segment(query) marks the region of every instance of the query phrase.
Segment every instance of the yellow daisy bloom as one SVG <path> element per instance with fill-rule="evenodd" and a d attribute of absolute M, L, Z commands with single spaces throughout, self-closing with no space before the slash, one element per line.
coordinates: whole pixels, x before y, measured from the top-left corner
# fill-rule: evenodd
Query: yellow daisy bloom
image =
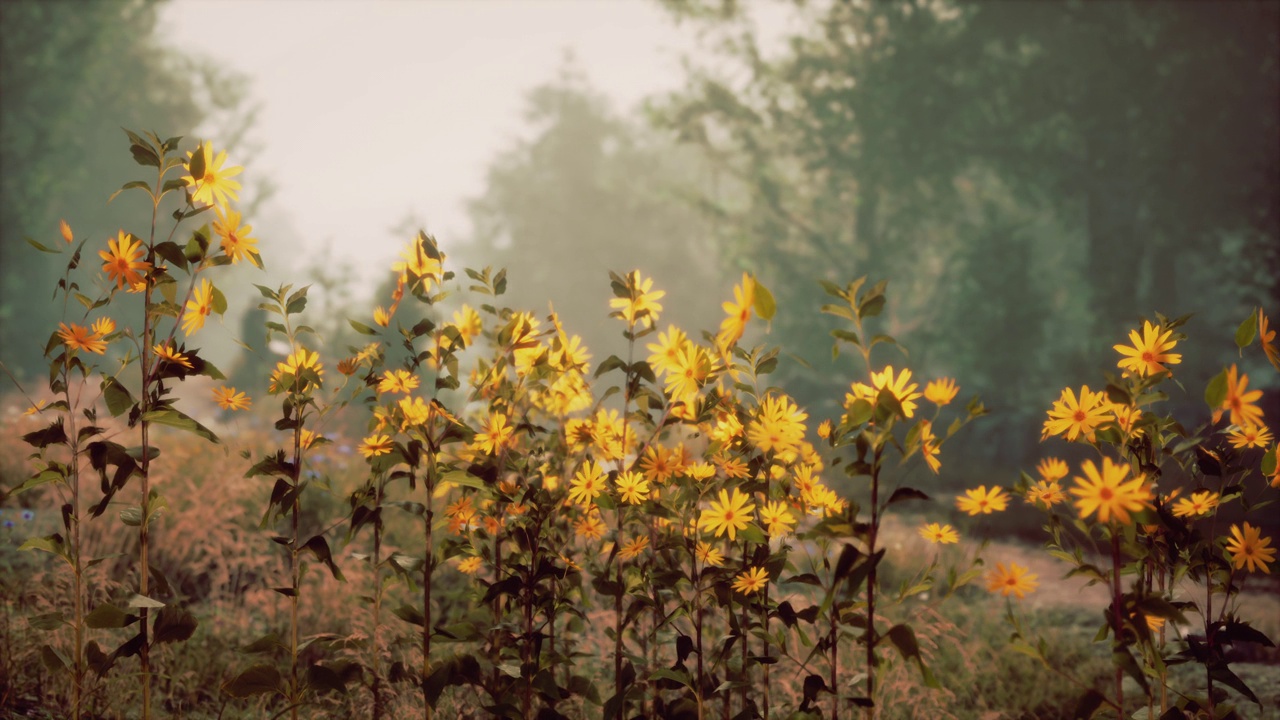
<path fill-rule="evenodd" d="M 929 382 L 925 390 L 925 399 L 939 406 L 943 406 L 949 404 L 955 397 L 958 393 L 959 388 L 953 379 L 949 378 L 943 378 Z"/>
<path fill-rule="evenodd" d="M 1258 309 L 1258 335 L 1265 354 L 1268 359 L 1275 368 L 1280 372 L 1280 349 L 1278 349 L 1276 342 L 1277 331 L 1268 327 L 1268 319 L 1260 306 Z"/>
<path fill-rule="evenodd" d="M 67 347 L 73 350 L 80 350 L 101 355 L 105 353 L 106 345 L 96 333 L 91 333 L 90 329 L 74 323 L 69 326 L 65 323 L 60 323 L 58 335 Z"/>
<path fill-rule="evenodd" d="M 1145 320 L 1141 338 L 1137 330 L 1131 330 L 1129 334 L 1132 346 L 1117 344 L 1113 348 L 1124 356 L 1118 363 L 1118 367 L 1129 372 L 1134 372 L 1144 377 L 1168 371 L 1164 364 L 1180 364 L 1182 355 L 1169 353 L 1177 344 L 1177 340 L 1171 340 L 1172 329 L 1164 329 Z"/>
<path fill-rule="evenodd" d="M 783 501 L 769 501 L 760 508 L 760 521 L 771 538 L 787 535 L 793 530 L 796 520 Z"/>
<path fill-rule="evenodd" d="M 1021 566 L 1011 561 L 1007 569 L 1003 563 L 997 563 L 996 568 L 987 574 L 987 589 L 992 592 L 999 592 L 1005 596 L 1013 595 L 1022 600 L 1026 593 L 1034 591 L 1038 586 L 1037 574 L 1028 573 L 1028 568 Z"/>
<path fill-rule="evenodd" d="M 457 569 L 464 574 L 473 575 L 479 571 L 482 566 L 484 561 L 481 556 L 472 556 L 458 562 Z"/>
<path fill-rule="evenodd" d="M 117 289 L 124 288 L 126 284 L 132 287 L 143 282 L 144 274 L 150 271 L 152 267 L 151 263 L 140 260 L 145 250 L 141 240 L 120 230 L 116 239 L 108 239 L 108 251 L 99 251 L 99 255 L 105 262 L 102 269 L 116 285 Z"/>
<path fill-rule="evenodd" d="M 599 495 L 603 493 L 606 488 L 605 478 L 599 465 L 588 458 L 579 469 L 572 480 L 568 495 L 569 501 L 586 507 L 591 506 Z"/>
<path fill-rule="evenodd" d="M 187 186 L 193 188 L 192 201 L 209 205 L 225 206 L 228 198 L 238 200 L 237 192 L 241 187 L 239 182 L 229 179 L 242 172 L 242 168 L 237 166 L 222 168 L 227 158 L 225 150 L 215 156 L 212 146 L 206 143 L 202 143 L 196 150 L 203 153 L 203 172 L 199 178 L 195 177 L 190 173 L 194 153 L 188 153 L 189 160 L 184 165 L 188 173 L 183 179 Z"/>
<path fill-rule="evenodd" d="M 68 223 L 63 219 L 59 221 L 59 227 L 60 233 L 65 242 L 69 244 L 73 242 L 74 238 L 72 231 Z"/>
<path fill-rule="evenodd" d="M 1262 391 L 1258 389 L 1247 391 L 1248 383 L 1248 375 L 1237 372 L 1237 366 L 1233 364 L 1227 371 L 1227 387 L 1226 396 L 1222 404 L 1212 415 L 1215 422 L 1220 418 L 1224 411 L 1229 411 L 1231 424 L 1241 427 L 1262 424 L 1263 411 L 1254 403 L 1262 397 Z"/>
<path fill-rule="evenodd" d="M 1069 469 L 1066 462 L 1058 458 L 1050 457 L 1042 460 L 1037 466 L 1037 471 L 1043 481 L 1048 482 L 1058 481 L 1068 475 Z"/>
<path fill-rule="evenodd" d="M 1105 394 L 1101 392 L 1091 392 L 1086 384 L 1081 389 L 1078 402 L 1072 388 L 1065 388 L 1060 398 L 1048 413 L 1049 418 L 1044 424 L 1042 440 L 1054 435 L 1063 435 L 1066 440 L 1073 441 L 1082 436 L 1089 441 L 1093 441 L 1095 428 L 1107 420 L 1109 409 L 1105 401 Z"/>
<path fill-rule="evenodd" d="M 973 516 L 1003 511 L 1007 508 L 1008 496 L 1000 486 L 993 486 L 989 492 L 984 484 L 975 489 L 965 490 L 965 497 L 958 497 L 956 502 L 957 508 Z"/>
<path fill-rule="evenodd" d="M 1048 481 L 1041 480 L 1028 490 L 1026 498 L 1027 502 L 1033 504 L 1041 504 L 1050 508 L 1066 499 L 1058 480 Z"/>
<path fill-rule="evenodd" d="M 746 325 L 750 319 L 754 302 L 755 283 L 753 278 L 748 274 L 744 272 L 741 284 L 734 288 L 734 301 L 723 303 L 722 308 L 727 316 L 722 322 L 716 338 L 717 346 L 724 352 L 738 342 L 744 333 Z"/>
<path fill-rule="evenodd" d="M 95 321 L 92 326 L 93 332 L 99 339 L 104 338 L 114 332 L 116 328 L 114 321 L 110 318 L 104 316 Z"/>
<path fill-rule="evenodd" d="M 639 472 L 629 471 L 617 476 L 616 483 L 619 495 L 623 502 L 629 504 L 640 504 L 648 498 L 650 493 L 650 487 L 648 482 Z"/>
<path fill-rule="evenodd" d="M 277 364 L 276 371 L 280 377 L 289 376 L 293 378 L 292 388 L 302 392 L 311 382 L 303 379 L 304 371 L 314 374 L 317 384 L 322 384 L 323 374 L 323 367 L 319 360 L 318 352 L 308 350 L 304 347 L 298 347 L 289 357 Z"/>
<path fill-rule="evenodd" d="M 753 567 L 736 576 L 732 589 L 742 594 L 752 594 L 759 591 L 767 586 L 769 579 L 768 575 L 764 568 L 760 567 Z"/>
<path fill-rule="evenodd" d="M 618 553 L 621 560 L 631 560 L 639 556 L 649 545 L 649 539 L 647 535 L 641 535 L 635 537 L 623 544 Z"/>
<path fill-rule="evenodd" d="M 698 541 L 695 552 L 697 560 L 707 566 L 718 567 L 722 565 L 724 561 L 723 553 L 709 543 L 704 541 Z"/>
<path fill-rule="evenodd" d="M 651 354 L 647 357 L 647 361 L 655 374 L 659 376 L 678 371 L 678 353 L 688 342 L 687 337 L 683 331 L 673 325 L 669 325 L 667 332 L 659 334 L 657 343 L 650 343 L 645 346 Z"/>
<path fill-rule="evenodd" d="M 1255 447 L 1260 448 L 1265 448 L 1272 442 L 1272 432 L 1264 425 L 1258 424 L 1235 429 L 1229 434 L 1229 439 L 1233 447 L 1240 449 Z"/>
<path fill-rule="evenodd" d="M 1226 550 L 1231 555 L 1231 559 L 1234 569 L 1242 569 L 1247 565 L 1250 573 L 1260 569 L 1263 573 L 1270 574 L 1268 563 L 1275 562 L 1275 549 L 1269 547 L 1272 538 L 1260 538 L 1260 528 L 1254 527 L 1245 521 L 1242 532 L 1240 527 L 1233 524 L 1230 529 L 1232 537 L 1227 539 Z"/>
<path fill-rule="evenodd" d="M 505 413 L 490 413 L 484 424 L 483 430 L 475 435 L 472 447 L 477 451 L 492 455 L 497 455 L 503 450 L 512 446 L 514 442 L 514 427 L 509 425 Z"/>
<path fill-rule="evenodd" d="M 665 291 L 652 291 L 653 278 L 642 278 L 638 270 L 633 270 L 625 276 L 628 297 L 615 297 L 610 300 L 610 306 L 618 311 L 616 315 L 627 321 L 629 326 L 635 326 L 637 319 L 643 319 L 650 327 L 656 322 L 663 307 L 658 301 L 666 295 Z"/>
<path fill-rule="evenodd" d="M 1219 504 L 1219 494 L 1211 491 L 1193 492 L 1189 497 L 1178 500 L 1174 505 L 1172 512 L 1176 517 L 1196 517 L 1206 514 Z"/>
<path fill-rule="evenodd" d="M 599 512 L 593 508 L 593 511 L 585 514 L 575 523 L 574 529 L 576 534 L 582 537 L 593 540 L 598 540 L 603 537 L 606 529 Z"/>
<path fill-rule="evenodd" d="M 376 434 L 376 433 L 363 439 L 362 443 L 358 447 L 358 451 L 366 458 L 372 458 L 390 453 L 393 448 L 393 444 L 391 438 L 384 434 Z"/>
<path fill-rule="evenodd" d="M 212 225 L 213 231 L 221 240 L 220 246 L 223 254 L 230 258 L 232 264 L 236 264 L 242 259 L 246 259 L 259 267 L 263 266 L 257 246 L 258 240 L 252 237 L 252 226 L 241 224 L 241 213 L 228 209 L 216 207 L 217 218 Z"/>
<path fill-rule="evenodd" d="M 959 542 L 958 533 L 948 524 L 930 523 L 919 529 L 919 534 L 925 539 L 934 544 L 954 544 Z"/>
<path fill-rule="evenodd" d="M 378 386 L 377 393 L 385 393 L 408 394 L 419 386 L 419 380 L 417 376 L 404 369 L 385 370 Z"/>
<path fill-rule="evenodd" d="M 727 532 L 730 540 L 735 540 L 737 532 L 746 528 L 751 521 L 755 506 L 747 495 L 743 494 L 735 487 L 731 494 L 722 488 L 719 493 L 719 501 L 712 500 L 710 509 L 702 511 L 699 521 L 699 526 L 711 530 L 717 538 Z"/>
<path fill-rule="evenodd" d="M 213 286 L 207 278 L 201 284 L 194 288 L 192 300 L 187 301 L 181 324 L 184 333 L 188 336 L 203 327 L 206 319 L 213 311 Z"/>
<path fill-rule="evenodd" d="M 167 343 L 161 343 L 153 346 L 152 351 L 164 361 L 180 365 L 189 369 L 194 369 L 188 357 L 177 351 Z"/>
<path fill-rule="evenodd" d="M 1104 457 L 1101 473 L 1091 460 L 1084 461 L 1082 468 L 1086 477 L 1073 477 L 1076 486 L 1070 489 L 1070 493 L 1077 496 L 1075 503 L 1082 519 L 1087 518 L 1096 511 L 1098 522 L 1108 522 L 1113 515 L 1122 525 L 1133 522 L 1129 513 L 1141 511 L 1152 499 L 1150 491 L 1145 485 L 1145 477 L 1140 475 L 1134 479 L 1126 481 L 1130 470 L 1129 465 L 1113 463 L 1110 458 Z"/>
<path fill-rule="evenodd" d="M 762 399 L 756 415 L 747 428 L 747 439 L 761 452 L 787 453 L 795 451 L 804 438 L 806 415 L 787 395 L 770 395 Z"/>
<path fill-rule="evenodd" d="M 248 409 L 251 404 L 251 399 L 243 392 L 237 392 L 235 387 L 222 386 L 213 389 L 213 396 L 219 407 L 225 410 L 241 410 Z"/>

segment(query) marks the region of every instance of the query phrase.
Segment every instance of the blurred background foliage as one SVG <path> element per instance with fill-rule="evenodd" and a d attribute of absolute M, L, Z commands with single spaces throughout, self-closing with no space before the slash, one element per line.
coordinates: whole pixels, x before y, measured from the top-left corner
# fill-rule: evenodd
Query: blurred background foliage
<path fill-rule="evenodd" d="M 78 241 L 88 235 L 104 239 L 120 227 L 142 234 L 138 219 L 148 214 L 140 194 L 126 193 L 108 205 L 108 197 L 125 183 L 145 174 L 125 152 L 121 128 L 153 129 L 164 137 L 194 133 L 198 127 L 217 135 L 220 147 L 244 148 L 255 110 L 246 101 L 247 79 L 166 44 L 156 33 L 158 0 L 101 0 L 78 2 L 15 0 L 0 3 L 0 210 L 0 346 L 4 363 L 22 375 L 40 374 L 44 343 L 63 317 L 62 307 L 49 301 L 66 260 L 38 252 L 24 241 L 29 237 L 49 247 L 60 246 L 59 219 L 68 220 Z M 247 209 L 265 197 L 268 185 L 250 182 L 240 199 Z M 83 264 L 94 265 L 104 242 L 90 243 L 85 247 Z"/>
<path fill-rule="evenodd" d="M 468 203 L 472 236 L 439 239 L 455 265 L 509 267 L 512 301 L 544 315 L 549 301 L 600 360 L 621 348 L 613 323 L 606 321 L 607 270 L 640 269 L 668 292 L 661 327 L 713 328 L 740 272 L 754 271 L 778 298 L 778 317 L 747 340 L 774 343 L 805 363 L 785 363 L 778 381 L 818 416 L 834 408 L 844 393 L 829 380 L 859 372 L 848 357 L 832 360 L 819 278 L 842 284 L 862 274 L 891 281 L 885 328 L 912 350 L 877 347 L 877 364 L 909 365 L 920 376 L 954 375 L 965 397 L 979 392 L 993 411 L 960 449 L 985 462 L 1027 465 L 1036 452 L 1042 414 L 1064 385 L 1094 384 L 1139 318 L 1195 312 L 1178 377 L 1187 388 L 1184 423 L 1205 417 L 1198 388 L 1225 363 L 1236 362 L 1230 334 L 1253 305 L 1277 312 L 1280 257 L 1280 34 L 1280 3 L 968 2 L 921 0 L 795 3 L 787 38 L 766 48 L 748 5 L 722 0 L 664 0 L 670 17 L 699 36 L 702 53 L 687 63 L 681 90 L 649 101 L 641 112 L 617 112 L 568 58 L 557 76 L 527 93 L 527 133 L 491 161 L 485 190 Z M 60 216 L 79 229 L 115 228 L 136 207 L 102 203 L 134 170 L 120 152 L 119 126 L 182 130 L 199 126 L 233 147 L 253 124 L 243 82 L 154 39 L 155 2 L 3 3 L 3 215 L 0 224 L 0 337 L 6 362 L 32 371 L 59 310 L 37 300 L 52 286 L 55 264 L 22 243 L 24 235 L 52 243 Z M 282 278 L 315 284 L 312 324 L 328 332 L 335 356 L 354 340 L 340 316 L 367 320 L 390 288 L 350 289 L 355 277 L 318 256 L 310 265 L 285 263 Z M 1264 385 L 1271 376 L 1245 357 L 1243 369 Z"/>

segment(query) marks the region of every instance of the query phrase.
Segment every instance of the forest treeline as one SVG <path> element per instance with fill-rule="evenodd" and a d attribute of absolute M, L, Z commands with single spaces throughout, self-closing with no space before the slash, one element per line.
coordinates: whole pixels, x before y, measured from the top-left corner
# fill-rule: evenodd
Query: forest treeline
<path fill-rule="evenodd" d="M 700 38 L 703 55 L 688 64 L 681 89 L 631 109 L 614 108 L 572 63 L 526 97 L 527 134 L 491 162 L 485 191 L 469 203 L 472 237 L 441 240 L 465 264 L 519 267 L 511 286 L 512 299 L 545 314 L 549 299 L 569 327 L 603 347 L 599 281 L 563 282 L 637 267 L 669 293 L 671 323 L 699 328 L 718 315 L 717 299 L 743 269 L 756 274 L 778 299 L 769 339 L 803 362 L 784 363 L 779 381 L 805 406 L 835 406 L 825 379 L 833 370 L 829 329 L 814 311 L 823 301 L 819 279 L 842 284 L 861 274 L 888 279 L 896 301 L 889 313 L 892 333 L 915 350 L 909 359 L 883 344 L 878 359 L 957 378 L 964 394 L 980 393 L 994 412 L 975 431 L 968 450 L 989 460 L 1025 463 L 1034 452 L 1042 413 L 1062 385 L 1093 378 L 1095 359 L 1143 317 L 1200 313 L 1185 327 L 1191 342 L 1206 348 L 1230 347 L 1221 330 L 1257 304 L 1276 312 L 1280 240 L 1279 6 L 1269 2 L 1167 3 L 1119 2 L 965 3 L 951 0 L 797 3 L 785 36 L 751 21 L 755 4 L 707 0 L 666 0 L 665 12 Z M 35 337 L 57 325 L 58 309 L 33 300 L 33 289 L 50 287 L 56 267 L 23 240 L 50 235 L 65 208 L 76 208 L 75 228 L 114 227 L 113 208 L 83 205 L 118 188 L 130 169 L 113 159 L 117 127 L 153 127 L 174 135 L 212 119 L 232 146 L 252 123 L 244 81 L 172 48 L 120 40 L 154 36 L 156 1 L 3 3 L 0 241 L 0 342 L 6 364 L 30 370 L 40 366 Z M 1227 358 L 1197 351 L 1186 387 L 1199 387 Z M 1186 395 L 1187 421 L 1196 422 L 1199 398 Z"/>

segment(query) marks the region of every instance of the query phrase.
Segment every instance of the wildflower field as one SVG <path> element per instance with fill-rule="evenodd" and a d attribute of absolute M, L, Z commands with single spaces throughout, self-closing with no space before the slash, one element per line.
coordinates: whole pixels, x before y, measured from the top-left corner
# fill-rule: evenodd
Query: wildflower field
<path fill-rule="evenodd" d="M 128 148 L 142 173 L 118 198 L 140 208 L 135 228 L 62 228 L 32 246 L 66 268 L 54 292 L 65 320 L 40 339 L 50 369 L 38 388 L 9 379 L 2 422 L 0 714 L 36 718 L 1185 718 L 1280 718 L 1273 504 L 1280 495 L 1276 440 L 1243 363 L 1280 372 L 1280 352 L 1266 307 L 1247 314 L 1234 334 L 1241 358 L 1200 389 L 1178 383 L 1181 356 L 1200 350 L 1179 319 L 1152 313 L 1096 361 L 1097 383 L 1067 388 L 1041 416 L 1046 458 L 1033 468 L 992 468 L 957 494 L 939 489 L 949 452 L 988 411 L 951 378 L 922 378 L 880 320 L 891 295 L 884 278 L 824 285 L 830 334 L 847 374 L 830 379 L 839 412 L 820 418 L 769 381 L 785 354 L 743 342 L 745 330 L 777 312 L 770 290 L 748 273 L 723 298 L 718 328 L 680 328 L 665 322 L 662 281 L 622 267 L 600 279 L 599 318 L 617 331 L 614 346 L 589 348 L 553 311 L 505 306 L 506 270 L 453 267 L 435 238 L 420 231 L 390 269 L 395 292 L 349 324 L 366 342 L 332 357 L 307 320 L 308 286 L 258 287 L 268 337 L 288 351 L 269 365 L 262 396 L 236 388 L 188 339 L 228 307 L 222 279 L 262 264 L 250 221 L 237 211 L 238 169 L 213 144 L 128 132 Z M 1168 411 L 1170 395 L 1201 398 L 1210 421 L 1193 427 Z"/>

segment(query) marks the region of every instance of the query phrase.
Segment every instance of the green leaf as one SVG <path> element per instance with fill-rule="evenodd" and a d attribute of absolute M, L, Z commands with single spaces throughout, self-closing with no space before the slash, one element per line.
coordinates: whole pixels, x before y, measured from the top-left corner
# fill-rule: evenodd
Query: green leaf
<path fill-rule="evenodd" d="M 155 251 L 157 255 L 176 266 L 184 270 L 188 269 L 188 261 L 181 248 L 175 243 L 171 241 L 165 241 L 155 245 Z"/>
<path fill-rule="evenodd" d="M 225 296 L 217 286 L 212 286 L 211 301 L 211 305 L 213 312 L 221 316 L 225 314 L 228 304 Z"/>
<path fill-rule="evenodd" d="M 908 487 L 900 487 L 893 492 L 886 505 L 886 507 L 902 501 L 911 500 L 930 500 L 929 496 L 920 490 Z"/>
<path fill-rule="evenodd" d="M 753 306 L 758 316 L 767 321 L 774 317 L 776 310 L 776 302 L 771 292 L 758 279 L 754 278 L 755 290 Z"/>
<path fill-rule="evenodd" d="M 678 683 L 692 690 L 695 690 L 693 682 L 688 673 L 665 668 L 659 668 L 650 674 L 649 681 L 652 682 L 659 680 L 670 680 Z"/>
<path fill-rule="evenodd" d="M 393 613 L 402 620 L 409 623 L 420 626 L 425 626 L 425 617 L 419 609 L 411 605 L 403 604 L 393 610 Z"/>
<path fill-rule="evenodd" d="M 138 620 L 139 616 L 131 614 L 109 603 L 104 603 L 93 609 L 84 619 L 87 627 L 97 629 L 125 627 L 132 624 Z"/>
<path fill-rule="evenodd" d="M 340 694 L 346 694 L 346 687 L 338 673 L 331 668 L 320 664 L 314 664 L 307 667 L 307 685 L 319 692 L 334 692 Z"/>
<path fill-rule="evenodd" d="M 259 694 L 279 692 L 282 687 L 282 678 L 279 672 L 273 665 L 255 665 L 246 670 L 224 686 L 225 691 L 234 697 L 242 698 Z"/>
<path fill-rule="evenodd" d="M 1244 320 L 1235 332 L 1235 342 L 1238 348 L 1242 349 L 1251 344 L 1256 335 L 1258 316 L 1256 312 L 1251 312 L 1248 317 Z"/>
<path fill-rule="evenodd" d="M 345 581 L 345 578 L 333 559 L 327 540 L 322 536 L 315 536 L 306 542 L 302 549 L 311 551 L 315 557 L 327 566 L 330 570 L 334 578 L 340 581 Z"/>
<path fill-rule="evenodd" d="M 1215 410 L 1221 407 L 1226 398 L 1227 386 L 1227 372 L 1225 367 L 1221 372 L 1212 378 L 1206 387 L 1204 398 L 1207 404 L 1211 410 Z"/>
<path fill-rule="evenodd" d="M 190 638 L 198 627 L 198 622 L 192 614 L 183 608 L 169 606 L 161 609 L 156 615 L 153 628 L 152 643 L 183 642 Z"/>
<path fill-rule="evenodd" d="M 64 540 L 60 534 L 55 533 L 44 537 L 30 538 L 24 542 L 19 546 L 19 550 L 40 550 L 51 553 L 60 557 L 70 565 L 74 566 L 66 548 Z"/>
<path fill-rule="evenodd" d="M 1261 708 L 1261 702 L 1254 692 L 1231 670 L 1225 662 L 1219 661 L 1210 666 L 1209 673 L 1212 678 L 1238 691 Z"/>
<path fill-rule="evenodd" d="M 59 611 L 45 613 L 29 617 L 27 622 L 32 628 L 43 631 L 50 631 L 55 630 L 67 623 L 65 616 Z"/>
<path fill-rule="evenodd" d="M 165 425 L 189 431 L 215 443 L 219 442 L 218 438 L 213 432 L 185 414 L 173 408 L 164 408 L 143 413 L 141 417 L 142 421 Z"/>
<path fill-rule="evenodd" d="M 348 324 L 359 333 L 372 336 L 377 335 L 378 331 L 371 327 L 352 319 L 348 319 Z"/>
<path fill-rule="evenodd" d="M 25 240 L 36 249 L 43 252 L 53 254 L 61 254 L 59 249 L 50 248 L 27 236 Z"/>
<path fill-rule="evenodd" d="M 125 606 L 135 608 L 142 608 L 155 609 L 165 607 L 165 603 L 159 601 L 149 597 L 139 594 L 134 594 Z"/>
<path fill-rule="evenodd" d="M 45 644 L 40 647 L 41 657 L 41 661 L 45 668 L 52 672 L 61 672 L 68 669 L 70 665 L 60 654 L 49 645 Z"/>
<path fill-rule="evenodd" d="M 102 382 L 101 389 L 109 411 L 113 417 L 118 417 L 130 411 L 136 401 L 128 390 L 113 377 L 107 377 Z"/>

